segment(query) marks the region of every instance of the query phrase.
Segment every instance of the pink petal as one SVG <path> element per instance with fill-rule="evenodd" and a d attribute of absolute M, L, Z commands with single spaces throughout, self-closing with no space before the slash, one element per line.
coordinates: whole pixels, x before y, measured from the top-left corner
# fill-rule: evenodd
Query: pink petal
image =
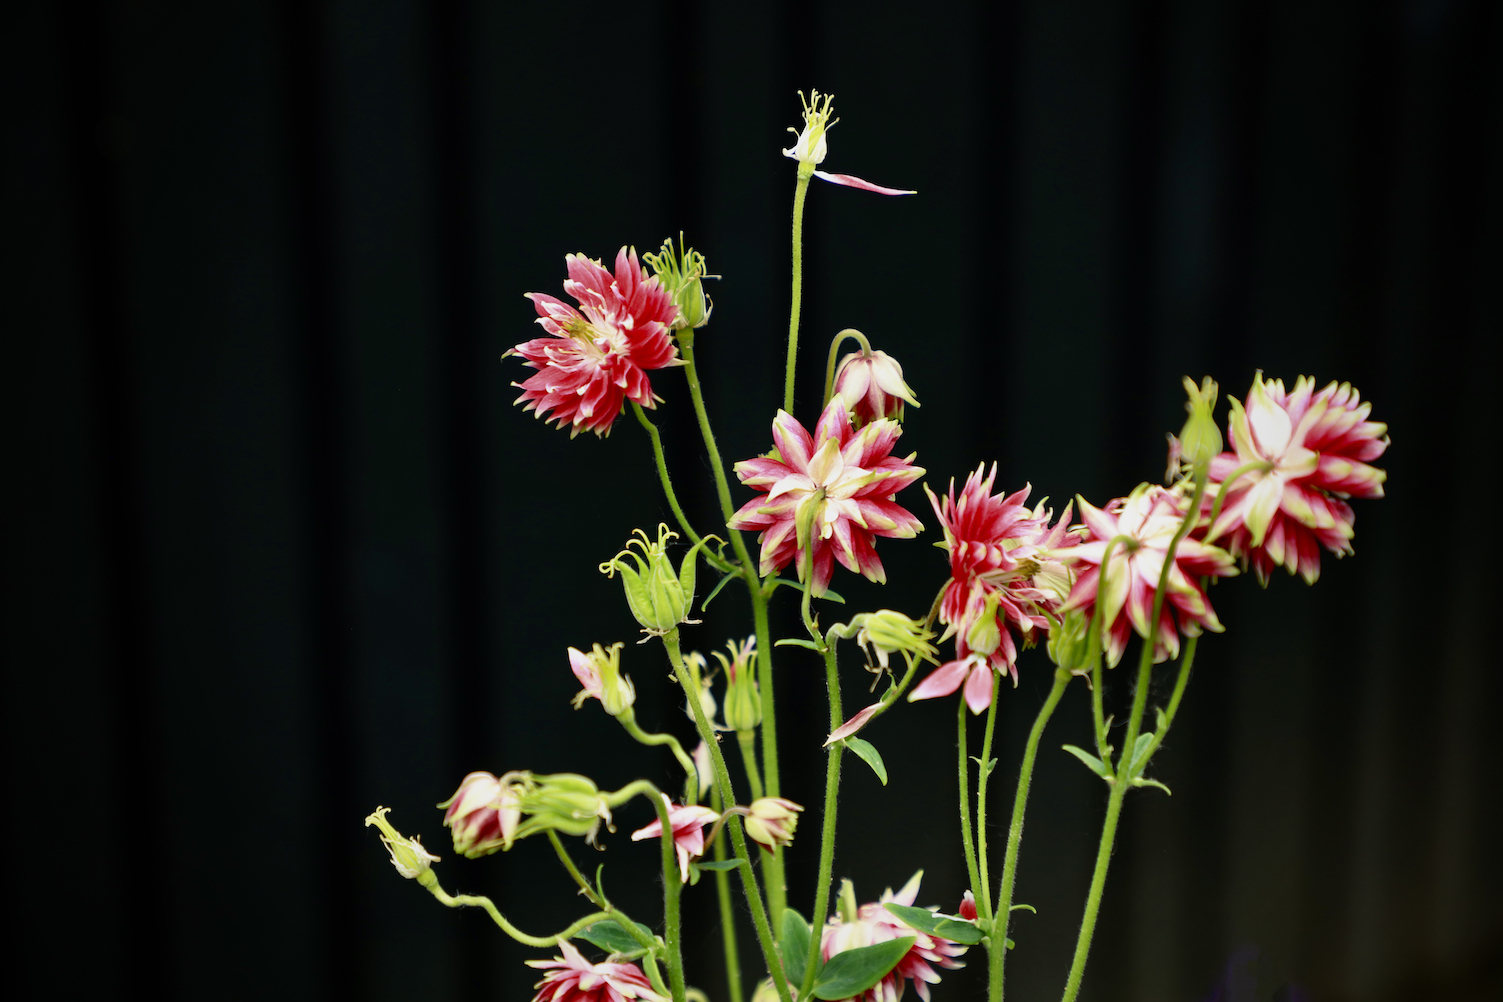
<path fill-rule="evenodd" d="M 834 173 L 817 170 L 813 174 L 824 180 L 840 185 L 853 187 L 886 195 L 900 195 L 917 194 L 916 190 L 906 190 L 890 188 L 877 185 L 851 175 Z"/>
<path fill-rule="evenodd" d="M 878 703 L 864 708 L 831 733 L 824 744 L 826 746 L 855 734 L 861 730 L 876 712 L 880 709 L 882 704 Z"/>
<path fill-rule="evenodd" d="M 943 664 L 937 668 L 918 685 L 908 696 L 909 701 L 941 697 L 953 693 L 958 689 L 973 665 L 969 660 L 961 659 Z"/>
<path fill-rule="evenodd" d="M 979 714 L 989 708 L 993 696 L 994 682 L 994 674 L 989 665 L 977 667 L 966 681 L 963 695 L 973 714 Z"/>

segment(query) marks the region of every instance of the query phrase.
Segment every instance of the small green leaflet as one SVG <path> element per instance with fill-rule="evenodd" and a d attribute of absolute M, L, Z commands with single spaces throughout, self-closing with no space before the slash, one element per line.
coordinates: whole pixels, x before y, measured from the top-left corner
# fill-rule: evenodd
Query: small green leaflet
<path fill-rule="evenodd" d="M 843 739 L 842 744 L 869 765 L 884 786 L 888 784 L 888 773 L 880 753 L 872 744 L 865 740 L 854 736 Z"/>
<path fill-rule="evenodd" d="M 732 573 L 723 576 L 717 583 L 706 598 L 700 604 L 700 609 L 705 610 L 711 602 L 727 584 L 733 580 L 740 579 L 740 575 Z"/>
<path fill-rule="evenodd" d="M 810 926 L 794 909 L 785 909 L 781 922 L 780 939 L 782 958 L 785 976 L 795 986 L 802 986 L 812 933 Z"/>
<path fill-rule="evenodd" d="M 1135 777 L 1141 774 L 1142 769 L 1146 766 L 1145 756 L 1154 738 L 1154 732 L 1148 732 L 1138 736 L 1132 754 L 1129 774 Z"/>
<path fill-rule="evenodd" d="M 700 869 L 707 871 L 729 871 L 743 864 L 740 859 L 728 859 L 721 861 L 704 861 L 693 864 Z"/>
<path fill-rule="evenodd" d="M 980 943 L 984 934 L 975 924 L 961 919 L 932 912 L 927 909 L 888 902 L 883 906 L 910 927 L 919 931 L 944 938 L 965 945 L 974 945 Z"/>
<path fill-rule="evenodd" d="M 633 957 L 644 955 L 646 950 L 614 920 L 604 920 L 587 927 L 575 935 L 580 938 L 610 953 Z M 651 941 L 652 931 L 640 923 L 633 923 L 639 931 Z"/>
<path fill-rule="evenodd" d="M 813 995 L 817 998 L 831 1002 L 855 998 L 875 985 L 895 967 L 916 941 L 916 937 L 905 937 L 835 954 L 821 969 L 815 981 Z"/>
<path fill-rule="evenodd" d="M 821 649 L 812 641 L 798 638 L 786 638 L 774 641 L 774 646 L 801 646 L 817 652 Z"/>
<path fill-rule="evenodd" d="M 1074 745 L 1063 745 L 1063 749 L 1077 758 L 1085 764 L 1097 775 L 1107 779 L 1114 778 L 1099 758 Z"/>

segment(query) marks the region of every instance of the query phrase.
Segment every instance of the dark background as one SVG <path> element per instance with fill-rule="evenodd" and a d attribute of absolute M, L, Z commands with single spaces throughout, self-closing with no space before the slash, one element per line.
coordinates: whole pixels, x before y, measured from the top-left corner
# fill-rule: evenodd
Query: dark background
<path fill-rule="evenodd" d="M 1258 999 L 1297 983 L 1316 1001 L 1503 998 L 1497 668 L 1488 652 L 1499 605 L 1497 390 L 1503 219 L 1503 17 L 1488 2 L 1112 2 L 688 4 L 225 3 L 17 3 L 6 23 L 4 644 L 11 978 L 23 997 L 524 999 L 535 974 L 478 911 L 449 912 L 393 873 L 363 816 L 380 803 L 442 853 L 445 887 L 493 894 L 524 929 L 551 933 L 583 908 L 539 839 L 478 863 L 453 858 L 434 808 L 468 769 L 581 770 L 608 784 L 674 774 L 670 758 L 634 746 L 592 705 L 574 714 L 564 648 L 635 636 L 617 586 L 594 571 L 637 528 L 666 517 L 643 434 L 628 418 L 605 443 L 555 432 L 511 406 L 523 368 L 500 352 L 535 333 L 524 291 L 560 292 L 565 252 L 609 258 L 623 242 L 647 250 L 682 227 L 723 277 L 701 350 L 712 414 L 730 460 L 764 450 L 781 379 L 792 164 L 780 156 L 803 86 L 839 95 L 828 168 L 921 192 L 895 200 L 815 183 L 808 202 L 801 416 L 812 419 L 828 335 L 854 325 L 900 359 L 921 401 L 904 434 L 936 486 L 996 458 L 1000 484 L 1101 502 L 1162 471 L 1164 433 L 1181 423 L 1179 375 L 1209 373 L 1240 396 L 1254 371 L 1353 380 L 1393 431 L 1388 499 L 1357 504 L 1356 558 L 1326 562 L 1320 583 L 1231 581 L 1213 592 L 1228 635 L 1207 639 L 1182 718 L 1154 768 L 1175 792 L 1130 797 L 1084 997 L 1153 1002 L 1207 997 L 1234 949 L 1257 948 Z M 852 762 L 836 869 L 868 897 L 926 867 L 923 901 L 954 906 L 964 885 L 954 804 L 953 701 L 907 706 L 870 730 L 893 772 L 888 789 Z M 1052 999 L 1064 981 L 1105 793 L 1058 745 L 1089 738 L 1083 687 L 1069 696 L 1044 742 L 1018 892 L 1040 912 L 1017 920 L 1010 998 Z M 825 708 L 813 655 L 780 652 L 786 793 L 817 805 Z M 852 611 L 887 605 L 920 614 L 945 573 L 932 518 L 916 488 L 905 497 L 931 526 L 919 541 L 880 546 L 896 584 L 884 590 L 839 576 Z M 696 523 L 718 521 L 680 377 L 656 375 L 669 451 Z M 997 859 L 1022 737 L 1048 683 L 1043 655 L 1032 651 L 1005 700 L 993 813 Z M 608 841 L 607 888 L 642 918 L 656 916 L 651 847 L 626 840 L 650 815 L 639 802 Z M 628 647 L 643 724 L 688 734 L 656 647 Z M 724 1000 L 709 884 L 687 893 L 691 979 Z M 743 598 L 732 587 L 685 642 L 705 651 L 749 630 Z M 790 856 L 794 905 L 808 911 L 819 820 L 812 809 Z M 981 962 L 938 988 L 938 1000 L 978 997 Z M 862 706 L 863 674 L 850 666 L 846 705 Z M 774 635 L 797 634 L 786 597 Z"/>

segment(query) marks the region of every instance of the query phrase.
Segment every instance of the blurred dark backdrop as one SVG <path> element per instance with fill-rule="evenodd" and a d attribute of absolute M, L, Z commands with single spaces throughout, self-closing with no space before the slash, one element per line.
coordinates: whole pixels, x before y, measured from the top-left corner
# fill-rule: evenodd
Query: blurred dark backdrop
<path fill-rule="evenodd" d="M 713 416 L 730 459 L 767 448 L 786 329 L 787 234 L 797 87 L 833 90 L 842 120 L 825 167 L 922 192 L 909 200 L 813 185 L 809 207 L 801 415 L 812 417 L 827 337 L 856 325 L 902 361 L 922 403 L 904 436 L 938 487 L 984 460 L 1061 502 L 1077 490 L 1098 502 L 1160 475 L 1165 433 L 1181 423 L 1179 376 L 1209 374 L 1242 395 L 1254 369 L 1353 381 L 1392 427 L 1389 498 L 1358 505 L 1357 557 L 1326 567 L 1317 587 L 1237 580 L 1213 596 L 1230 632 L 1202 644 L 1202 663 L 1157 772 L 1175 791 L 1130 799 L 1085 994 L 1096 1001 L 1206 998 L 1229 956 L 1258 950 L 1259 999 L 1302 985 L 1316 1001 L 1501 998 L 1496 500 L 1503 20 L 1496 2 L 419 3 L 22 3 L 6 19 L 5 742 L 15 997 L 524 999 L 535 975 L 479 912 L 450 912 L 398 877 L 362 817 L 379 803 L 448 857 L 438 868 L 449 889 L 491 893 L 525 929 L 548 932 L 583 907 L 537 841 L 478 863 L 452 858 L 434 805 L 471 769 L 581 770 L 614 784 L 673 764 L 630 743 L 593 707 L 569 706 L 565 648 L 635 636 L 617 586 L 594 571 L 635 528 L 665 518 L 645 439 L 628 418 L 606 442 L 566 436 L 511 405 L 521 365 L 497 360 L 531 334 L 530 289 L 559 293 L 565 253 L 647 249 L 681 228 L 724 277 L 700 343 Z M 954 906 L 964 886 L 953 800 L 953 703 L 906 706 L 871 732 L 893 781 L 884 789 L 856 762 L 847 773 L 838 871 L 868 898 L 925 867 L 924 901 Z M 1105 794 L 1059 749 L 1086 740 L 1084 691 L 1073 691 L 1047 736 L 1024 847 L 1016 999 L 1052 999 L 1063 984 Z M 820 671 L 805 651 L 782 652 L 788 794 L 819 803 Z M 852 607 L 922 610 L 945 572 L 931 529 L 880 551 L 897 583 L 883 590 L 841 577 Z M 695 519 L 717 521 L 680 379 L 658 374 L 662 423 Z M 1006 694 L 993 837 L 1000 837 L 1022 737 L 1048 682 L 1041 651 Z M 647 821 L 638 804 L 602 856 L 610 888 L 632 910 L 655 915 L 651 860 L 625 833 Z M 655 647 L 628 647 L 647 726 L 688 731 Z M 709 885 L 695 889 L 690 978 L 723 999 Z M 734 588 L 686 641 L 704 650 L 749 631 Z M 818 817 L 790 854 L 795 905 L 808 911 Z M 938 999 L 978 998 L 976 964 L 947 978 Z"/>

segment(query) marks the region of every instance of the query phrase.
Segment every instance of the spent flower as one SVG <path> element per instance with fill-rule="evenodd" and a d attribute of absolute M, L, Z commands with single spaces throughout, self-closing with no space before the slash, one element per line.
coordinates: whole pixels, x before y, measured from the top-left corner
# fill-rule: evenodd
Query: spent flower
<path fill-rule="evenodd" d="M 572 671 L 584 687 L 571 701 L 577 710 L 589 698 L 597 698 L 610 716 L 618 716 L 631 708 L 635 700 L 634 685 L 620 672 L 620 654 L 623 644 L 618 642 L 605 649 L 598 642 L 588 654 L 572 647 L 567 649 Z"/>
<path fill-rule="evenodd" d="M 660 522 L 657 541 L 653 541 L 640 529 L 635 530 L 625 549 L 598 567 L 608 578 L 620 574 L 630 609 L 648 636 L 662 636 L 683 622 L 696 622 L 686 619 L 695 593 L 696 561 L 700 549 L 715 537 L 705 537 L 689 549 L 676 572 L 666 553 L 668 544 L 679 535 Z"/>
<path fill-rule="evenodd" d="M 887 195 L 915 194 L 915 191 L 884 187 L 850 175 L 831 173 L 815 169 L 825 158 L 828 152 L 827 132 L 840 120 L 833 118 L 833 95 L 823 95 L 812 89 L 807 97 L 799 91 L 803 110 L 804 126 L 802 131 L 791 127 L 787 130 L 796 134 L 797 138 L 794 147 L 782 150 L 785 156 L 798 161 L 801 176 L 813 175 L 829 182 Z"/>
<path fill-rule="evenodd" d="M 654 275 L 678 308 L 678 315 L 673 324 L 674 329 L 694 329 L 707 325 L 713 306 L 703 290 L 703 279 L 720 277 L 708 274 L 706 259 L 702 253 L 683 246 L 683 238 L 681 233 L 679 245 L 676 249 L 672 240 L 666 240 L 658 254 L 644 254 L 643 258 L 653 269 Z"/>
<path fill-rule="evenodd" d="M 514 837 L 518 839 L 543 831 L 555 831 L 576 836 L 584 836 L 589 844 L 594 844 L 601 825 L 614 832 L 608 800 L 592 780 L 582 775 L 565 773 L 532 777 L 531 785 L 519 792 L 518 805 L 525 816 Z"/>
<path fill-rule="evenodd" d="M 416 879 L 425 886 L 431 886 L 437 881 L 431 871 L 431 863 L 439 860 L 438 856 L 430 853 L 421 845 L 420 837 L 414 836 L 410 839 L 400 834 L 386 819 L 389 808 L 379 807 L 365 819 L 365 826 L 376 825 L 380 832 L 380 837 L 390 854 L 390 860 L 397 871 L 403 878 Z"/>

